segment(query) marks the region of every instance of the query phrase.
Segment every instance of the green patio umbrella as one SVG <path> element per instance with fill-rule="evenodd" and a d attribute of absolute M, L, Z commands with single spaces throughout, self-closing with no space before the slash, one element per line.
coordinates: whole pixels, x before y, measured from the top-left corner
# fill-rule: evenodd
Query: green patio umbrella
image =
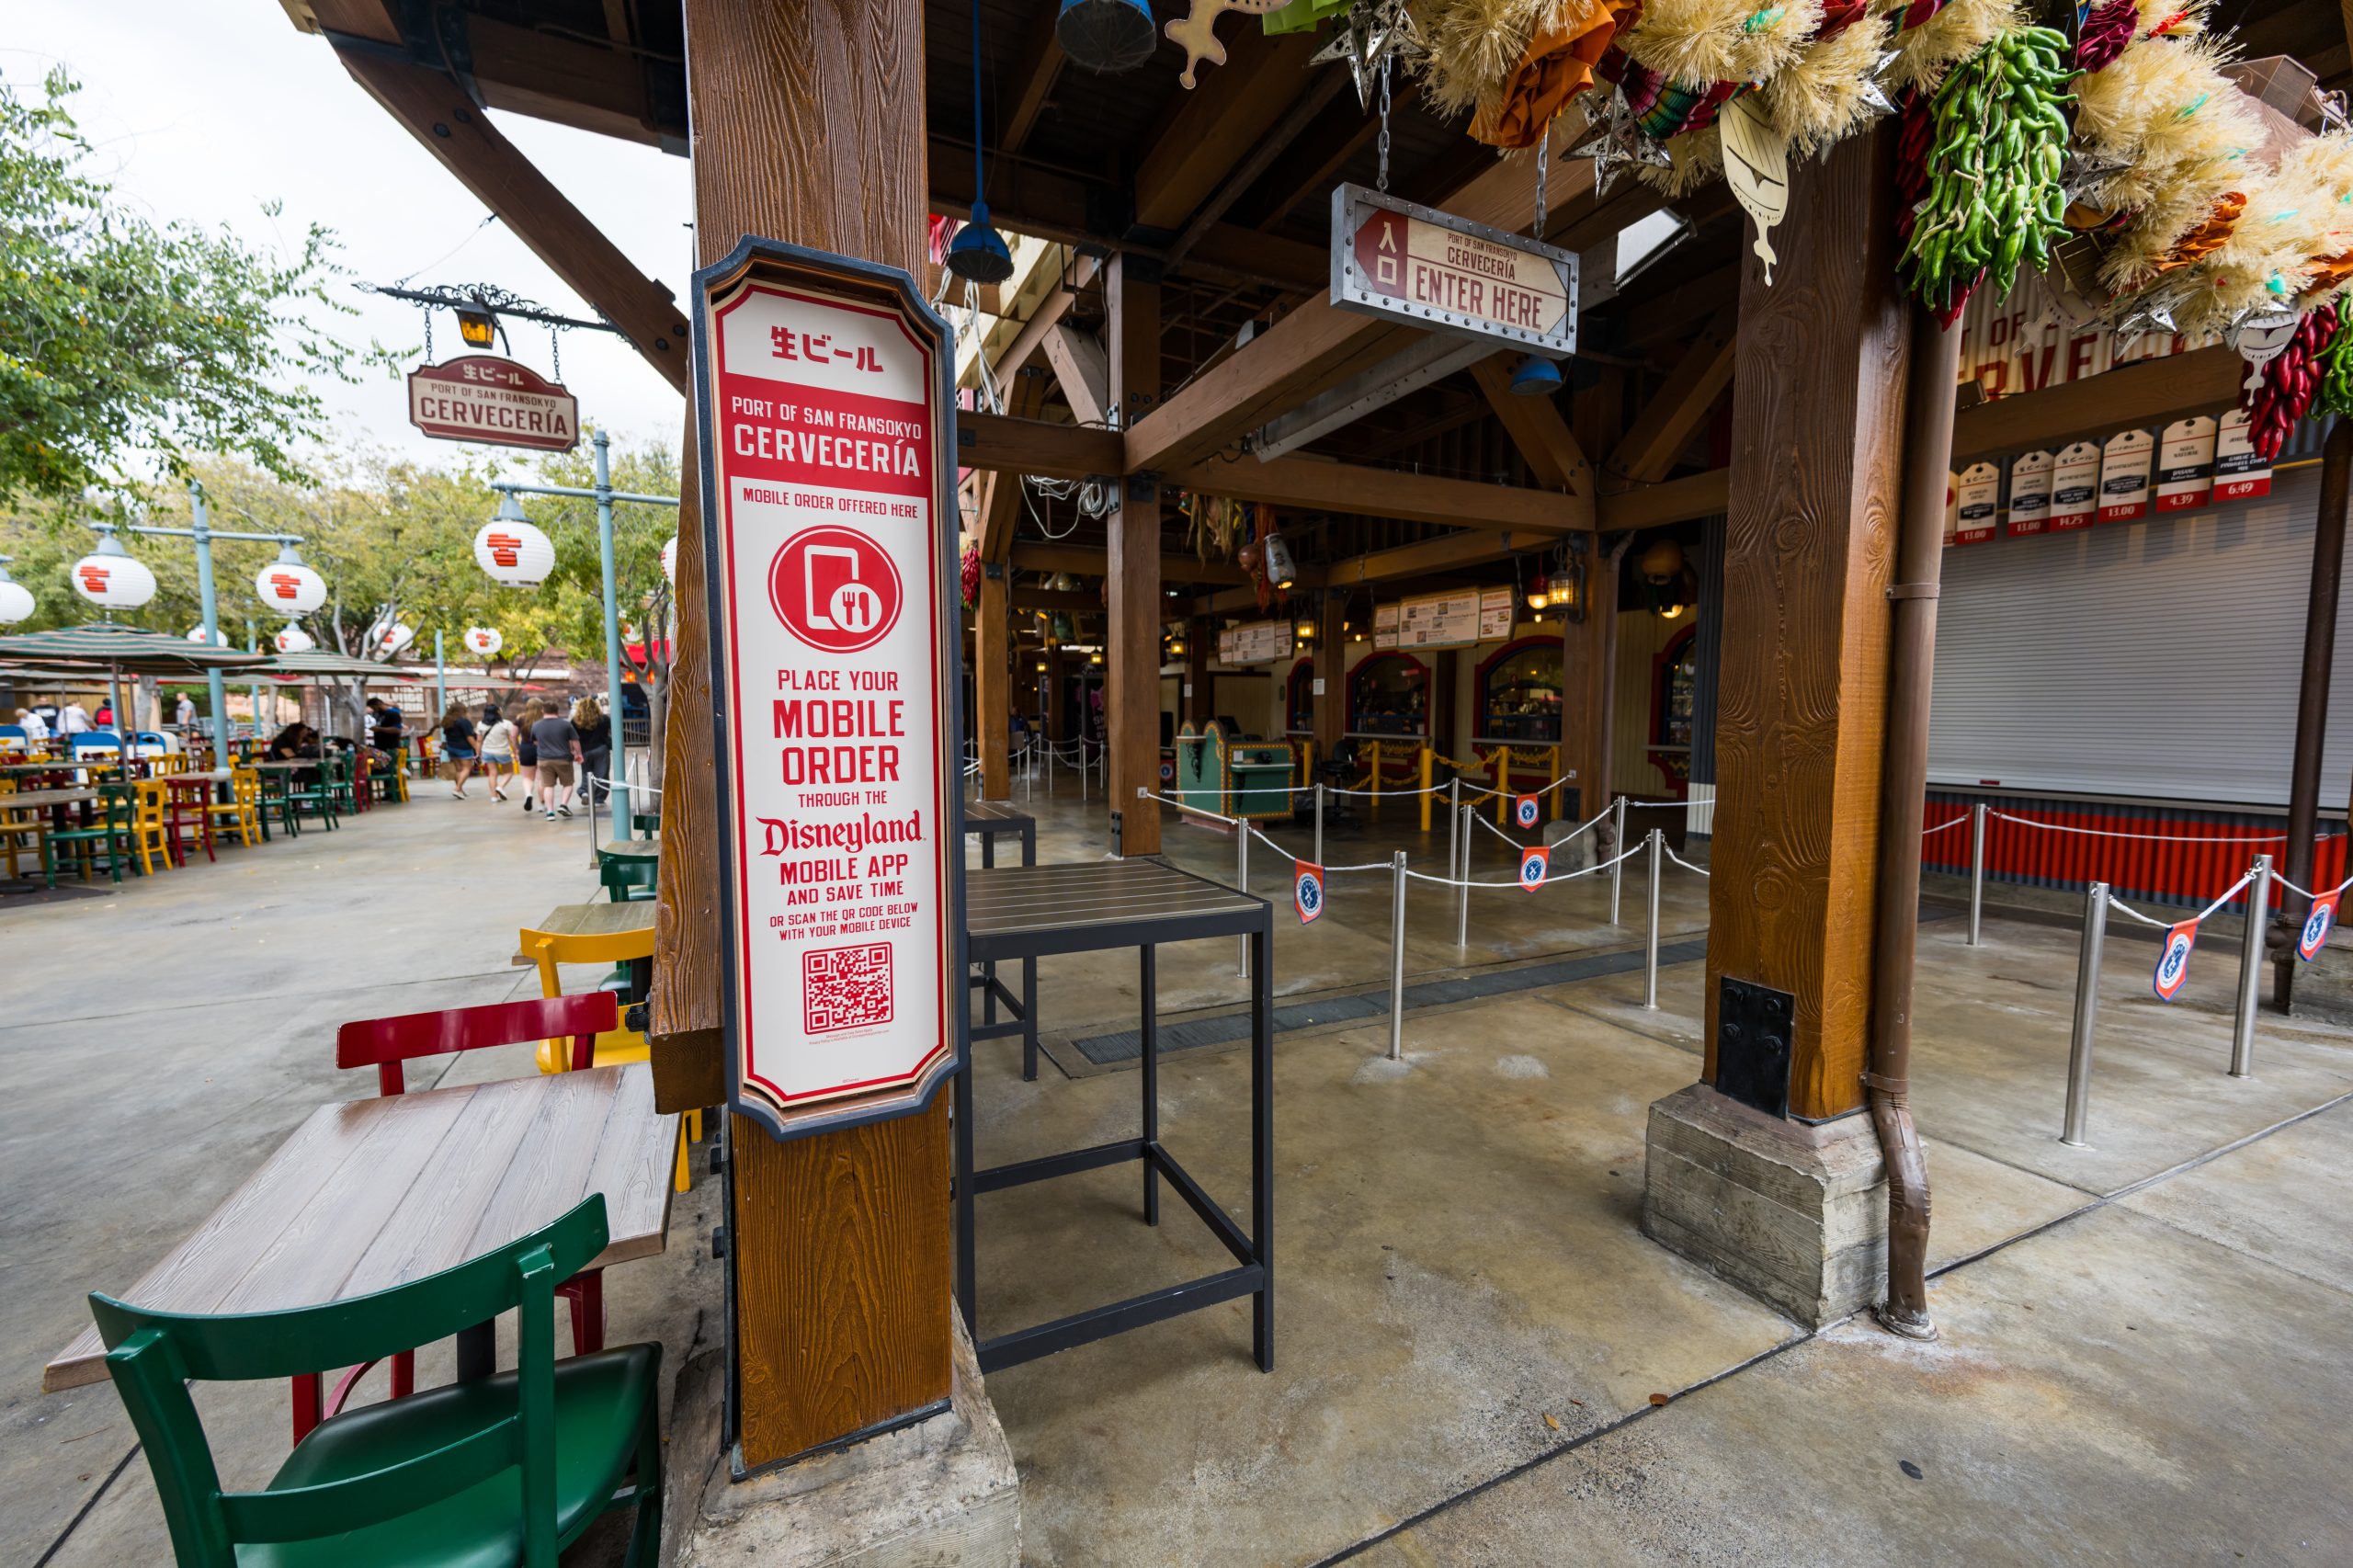
<path fill-rule="evenodd" d="M 187 676 L 212 668 L 243 669 L 267 663 L 264 655 L 191 642 L 183 637 L 108 622 L 101 622 L 0 637 L 0 659 L 32 661 L 47 665 L 82 665 L 94 671 L 101 665 L 108 671 L 118 734 L 125 733 L 125 714 L 119 686 L 121 673 Z M 129 733 L 136 734 L 136 722 L 128 726 Z"/>
<path fill-rule="evenodd" d="M 405 666 L 324 651 L 315 651 L 267 656 L 249 673 L 284 680 L 335 680 L 358 678 L 386 683 L 411 684 L 431 680 L 433 671 L 420 666 Z"/>

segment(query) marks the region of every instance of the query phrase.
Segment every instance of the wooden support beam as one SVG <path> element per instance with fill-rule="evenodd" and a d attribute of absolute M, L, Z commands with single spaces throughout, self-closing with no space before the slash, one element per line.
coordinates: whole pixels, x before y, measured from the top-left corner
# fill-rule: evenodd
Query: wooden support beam
<path fill-rule="evenodd" d="M 731 1125 L 728 1234 L 736 1289 L 730 1334 L 743 1463 L 756 1469 L 941 1404 L 950 1396 L 952 1324 L 946 1095 L 922 1114 L 779 1143 L 749 1118 Z M 915 274 L 923 257 L 925 18 L 915 0 L 885 0 L 870 7 L 805 6 L 780 28 L 772 7 L 747 0 L 685 0 L 692 119 L 699 139 L 693 165 L 700 260 L 717 261 L 746 233 L 876 260 Z M 656 1030 L 716 1021 L 721 979 L 708 647 L 699 528 L 682 526 L 678 556 L 678 669 L 671 717 L 657 934 Z M 827 133 L 845 123 L 861 128 L 856 136 Z"/>
<path fill-rule="evenodd" d="M 1199 74 L 1193 91 L 1182 95 L 1176 113 L 1136 166 L 1134 221 L 1140 229 L 1173 232 L 1180 227 L 1298 100 L 1319 85 L 1308 73 L 1309 61 L 1324 44 L 1313 31 L 1269 35 L 1254 27 L 1236 29 L 1226 42 L 1227 62 Z"/>
<path fill-rule="evenodd" d="M 1642 408 L 1628 431 L 1612 450 L 1608 465 L 1612 472 L 1642 483 L 1664 480 L 1690 438 L 1732 381 L 1737 312 L 1728 308 L 1719 312 L 1689 344 L 1656 392 Z"/>
<path fill-rule="evenodd" d="M 1693 519 L 1726 511 L 1730 501 L 1732 470 L 1726 467 L 1602 497 L 1599 503 L 1599 528 L 1608 533 Z"/>
<path fill-rule="evenodd" d="M 1161 506 L 1158 486 L 1148 479 L 1131 477 L 1120 482 L 1116 508 L 1108 520 L 1107 562 L 1106 739 L 1108 750 L 1107 810 L 1121 813 L 1120 854 L 1131 857 L 1155 854 L 1161 847 L 1161 808 L 1154 801 L 1138 799 L 1138 790 L 1158 790 L 1161 593 L 1160 560 Z M 1112 400 L 1125 422 L 1157 403 L 1160 387 L 1160 288 L 1155 268 L 1148 280 L 1131 256 L 1114 256 L 1106 273 Z"/>
<path fill-rule="evenodd" d="M 1510 388 L 1510 369 L 1515 357 L 1506 352 L 1479 362 L 1472 367 L 1472 374 L 1491 410 L 1540 484 L 1586 498 L 1588 505 L 1596 491 L 1591 465 L 1553 398 L 1517 396 Z"/>
<path fill-rule="evenodd" d="M 1953 460 L 1958 463 L 2033 448 L 2052 448 L 2130 428 L 2157 428 L 2175 420 L 2223 411 L 2235 403 L 2246 364 L 2227 346 L 2217 346 L 2123 366 L 2101 374 L 1985 402 L 1960 412 L 1954 419 Z"/>
<path fill-rule="evenodd" d="M 1390 581 L 1478 565 L 1551 547 L 1558 541 L 1556 535 L 1472 529 L 1381 551 L 1329 564 L 1324 573 L 1326 586 L 1338 587 Z"/>
<path fill-rule="evenodd" d="M 1328 204 L 1332 188 L 1349 161 L 1377 135 L 1381 122 L 1377 115 L 1350 110 L 1329 121 L 1320 133 L 1309 139 L 1287 160 L 1291 179 L 1256 218 L 1261 230 L 1273 228 L 1302 203 L 1315 199 Z M 1416 99 L 1419 79 L 1411 79 L 1392 90 L 1392 113 L 1403 111 Z"/>
<path fill-rule="evenodd" d="M 1004 562 L 1013 546 L 1015 528 L 1022 510 L 1022 483 L 1019 472 L 1001 470 L 988 472 L 981 494 L 980 512 L 982 520 L 980 548 L 983 562 Z M 1035 378 L 1017 378 L 1008 392 L 1008 406 L 1016 418 L 1032 415 L 1044 395 Z"/>
<path fill-rule="evenodd" d="M 1077 424 L 1099 427 L 1106 425 L 1108 377 L 1107 358 L 1099 340 L 1067 324 L 1058 324 L 1043 335 L 1041 346 Z"/>
<path fill-rule="evenodd" d="M 1872 997 L 1873 908 L 1889 644 L 1890 534 L 1900 483 L 1909 316 L 1896 272 L 1889 166 L 1893 130 L 1884 125 L 1792 166 L 1788 219 L 1774 238 L 1783 256 L 1805 258 L 1766 285 L 1756 258 L 1743 256 L 1726 554 L 1703 1075 L 1719 1082 L 1719 1002 L 1724 980 L 1756 983 L 1795 997 L 1787 1079 L 1790 1115 L 1815 1121 L 1860 1108 Z"/>
<path fill-rule="evenodd" d="M 1346 593 L 1327 592 L 1317 601 L 1317 639 L 1313 653 L 1313 680 L 1321 683 L 1321 693 L 1313 697 L 1313 737 L 1317 768 L 1330 759 L 1344 739 L 1346 725 L 1346 668 L 1347 639 L 1344 627 L 1348 605 Z"/>
<path fill-rule="evenodd" d="M 1100 614 L 1103 603 L 1097 594 L 1083 590 L 1057 590 L 1035 587 L 1015 586 L 1009 592 L 1009 603 L 1017 611 L 1055 610 L 1083 614 Z"/>
<path fill-rule="evenodd" d="M 1003 563 L 984 564 L 975 618 L 974 688 L 976 747 L 981 766 L 981 794 L 983 799 L 999 801 L 1010 799 L 1010 691 L 1013 639 L 1007 594 L 1007 569 Z M 992 476 L 998 484 L 1018 483 L 1017 475 Z"/>
<path fill-rule="evenodd" d="M 1123 448 L 1119 432 L 965 410 L 958 415 L 957 460 L 960 467 L 1014 472 L 1051 478 L 1075 479 L 1120 474 L 1122 471 Z"/>
<path fill-rule="evenodd" d="M 992 367 L 999 380 L 1012 377 L 1027 365 L 1030 358 L 1042 347 L 1047 335 L 1063 320 L 1082 290 L 1095 279 L 1099 264 L 1091 256 L 1075 256 L 1063 281 L 1042 296 L 1029 317 Z"/>
<path fill-rule="evenodd" d="M 447 75 L 373 51 L 338 49 L 338 57 L 353 78 L 579 296 L 605 314 L 672 386 L 683 392 L 688 383 L 690 346 L 685 317 L 666 289 L 639 273 L 624 255 L 526 158 Z"/>
<path fill-rule="evenodd" d="M 1012 547 L 1011 563 L 1016 569 L 1102 577 L 1108 570 L 1108 551 L 1095 547 L 1022 541 Z M 1230 562 L 1203 562 L 1191 555 L 1161 555 L 1159 571 L 1165 581 L 1241 585 L 1250 580 L 1243 568 Z M 1312 569 L 1302 566 L 1302 577 Z"/>
<path fill-rule="evenodd" d="M 1245 458 L 1234 462 L 1209 461 L 1166 472 L 1165 482 L 1189 491 L 1249 499 L 1267 504 L 1474 528 L 1558 534 L 1584 531 L 1594 526 L 1591 498 L 1540 490 L 1291 457 L 1263 462 Z"/>
<path fill-rule="evenodd" d="M 1054 35 L 1060 6 L 1041 4 L 1033 6 L 1030 24 L 1024 37 L 1021 60 L 1015 75 L 1015 89 L 1006 99 L 1005 119 L 998 134 L 998 155 L 1008 157 L 1018 154 L 1042 115 L 1067 60 Z"/>

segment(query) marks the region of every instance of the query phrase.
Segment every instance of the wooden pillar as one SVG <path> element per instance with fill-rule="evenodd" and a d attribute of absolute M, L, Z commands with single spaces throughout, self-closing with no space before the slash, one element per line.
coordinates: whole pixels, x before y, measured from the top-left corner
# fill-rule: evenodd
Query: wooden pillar
<path fill-rule="evenodd" d="M 1197 619 L 1186 623 L 1187 650 L 1184 682 L 1187 687 L 1180 712 L 1199 726 L 1216 717 L 1215 696 L 1211 666 L 1214 653 L 1215 630 L 1211 622 Z"/>
<path fill-rule="evenodd" d="M 1787 219 L 1772 236 L 1782 260 L 1768 288 L 1755 256 L 1744 246 L 1726 540 L 1707 1002 L 1706 1080 L 1719 1083 L 1718 1017 L 1724 979 L 1754 982 L 1794 996 L 1788 1112 L 1814 1121 L 1860 1108 L 1872 993 L 1872 920 L 1890 617 L 1887 595 L 1898 495 L 1908 334 L 1893 253 L 1892 133 L 1881 131 L 1841 142 L 1825 160 L 1793 163 Z"/>
<path fill-rule="evenodd" d="M 926 1410 L 949 1396 L 952 1335 L 946 1095 L 926 1114 L 780 1143 L 745 1118 L 733 1123 L 729 1238 L 737 1282 L 732 1344 L 741 1384 L 736 1410 L 745 1464 L 755 1468 Z M 839 1 L 685 0 L 699 261 L 716 261 L 748 233 L 883 262 L 920 275 L 926 224 L 924 17 L 913 0 L 851 8 Z M 698 784 L 666 801 L 656 1028 L 716 1027 L 720 988 L 708 660 L 699 527 L 682 526 L 678 556 L 680 664 L 667 776 Z"/>
<path fill-rule="evenodd" d="M 1451 649 L 1438 652 L 1433 659 L 1429 699 L 1431 746 L 1438 755 L 1471 760 L 1457 749 L 1457 687 L 1459 680 L 1459 652 Z"/>
<path fill-rule="evenodd" d="M 1079 732 L 1078 723 L 1071 712 L 1062 657 L 1058 653 L 1042 652 L 1034 663 L 1042 663 L 1047 666 L 1044 674 L 1039 677 L 1047 687 L 1045 705 L 1050 737 L 1058 744 L 1068 744 Z"/>
<path fill-rule="evenodd" d="M 1158 791 L 1161 618 L 1161 506 L 1156 480 L 1131 474 L 1124 478 L 1108 531 L 1107 740 L 1109 749 L 1109 809 L 1122 813 L 1121 852 L 1125 855 L 1152 855 L 1161 849 L 1161 807 L 1136 795 L 1139 788 Z M 1160 387 L 1160 292 L 1156 264 L 1122 253 L 1114 256 L 1104 275 L 1109 322 L 1110 394 L 1126 428 L 1156 407 Z"/>
<path fill-rule="evenodd" d="M 1345 628 L 1348 598 L 1342 591 L 1327 591 L 1318 604 L 1316 642 L 1313 651 L 1313 680 L 1322 684 L 1322 695 L 1313 697 L 1313 729 L 1315 764 L 1318 773 L 1342 743 L 1345 733 L 1345 671 L 1350 634 Z M 1369 605 L 1364 613 L 1370 621 L 1370 610 Z"/>
<path fill-rule="evenodd" d="M 1609 676 L 1608 653 L 1615 598 L 1613 548 L 1597 539 L 1586 561 L 1586 597 L 1581 621 L 1563 616 L 1561 740 L 1563 768 L 1575 771 L 1573 787 L 1559 814 L 1581 822 L 1599 812 L 1611 797 L 1607 777 L 1609 765 L 1606 711 Z"/>
<path fill-rule="evenodd" d="M 974 705 L 983 799 L 997 801 L 1009 799 L 1011 631 L 1007 597 L 1007 567 L 999 562 L 983 563 L 976 616 Z M 1018 482 L 1015 476 L 995 475 L 991 483 Z"/>

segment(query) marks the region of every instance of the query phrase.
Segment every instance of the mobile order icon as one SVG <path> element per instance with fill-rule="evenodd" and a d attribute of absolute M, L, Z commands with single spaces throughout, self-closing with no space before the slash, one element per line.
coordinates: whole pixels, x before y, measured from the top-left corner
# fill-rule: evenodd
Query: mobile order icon
<path fill-rule="evenodd" d="M 801 641 L 825 653 L 845 653 L 860 651 L 881 641 L 898 621 L 904 596 L 897 567 L 880 542 L 854 528 L 826 524 L 797 532 L 779 550 L 770 564 L 768 585 L 771 607 L 783 624 Z"/>

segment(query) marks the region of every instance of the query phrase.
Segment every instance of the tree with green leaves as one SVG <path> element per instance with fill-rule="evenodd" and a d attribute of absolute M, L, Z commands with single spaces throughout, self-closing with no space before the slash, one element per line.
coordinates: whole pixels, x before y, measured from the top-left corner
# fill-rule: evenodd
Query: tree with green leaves
<path fill-rule="evenodd" d="M 272 256 L 227 232 L 152 222 L 122 204 L 85 165 L 91 150 L 67 107 L 76 85 L 62 70 L 49 74 L 36 97 L 0 82 L 0 503 L 131 497 L 143 480 L 185 477 L 197 451 L 237 456 L 284 482 L 304 477 L 292 449 L 324 427 L 324 405 L 302 378 L 321 371 L 352 381 L 364 364 L 392 359 L 381 347 L 355 354 L 320 324 L 320 317 L 355 313 L 326 292 L 339 275 L 332 233 L 313 224 L 291 256 Z"/>

